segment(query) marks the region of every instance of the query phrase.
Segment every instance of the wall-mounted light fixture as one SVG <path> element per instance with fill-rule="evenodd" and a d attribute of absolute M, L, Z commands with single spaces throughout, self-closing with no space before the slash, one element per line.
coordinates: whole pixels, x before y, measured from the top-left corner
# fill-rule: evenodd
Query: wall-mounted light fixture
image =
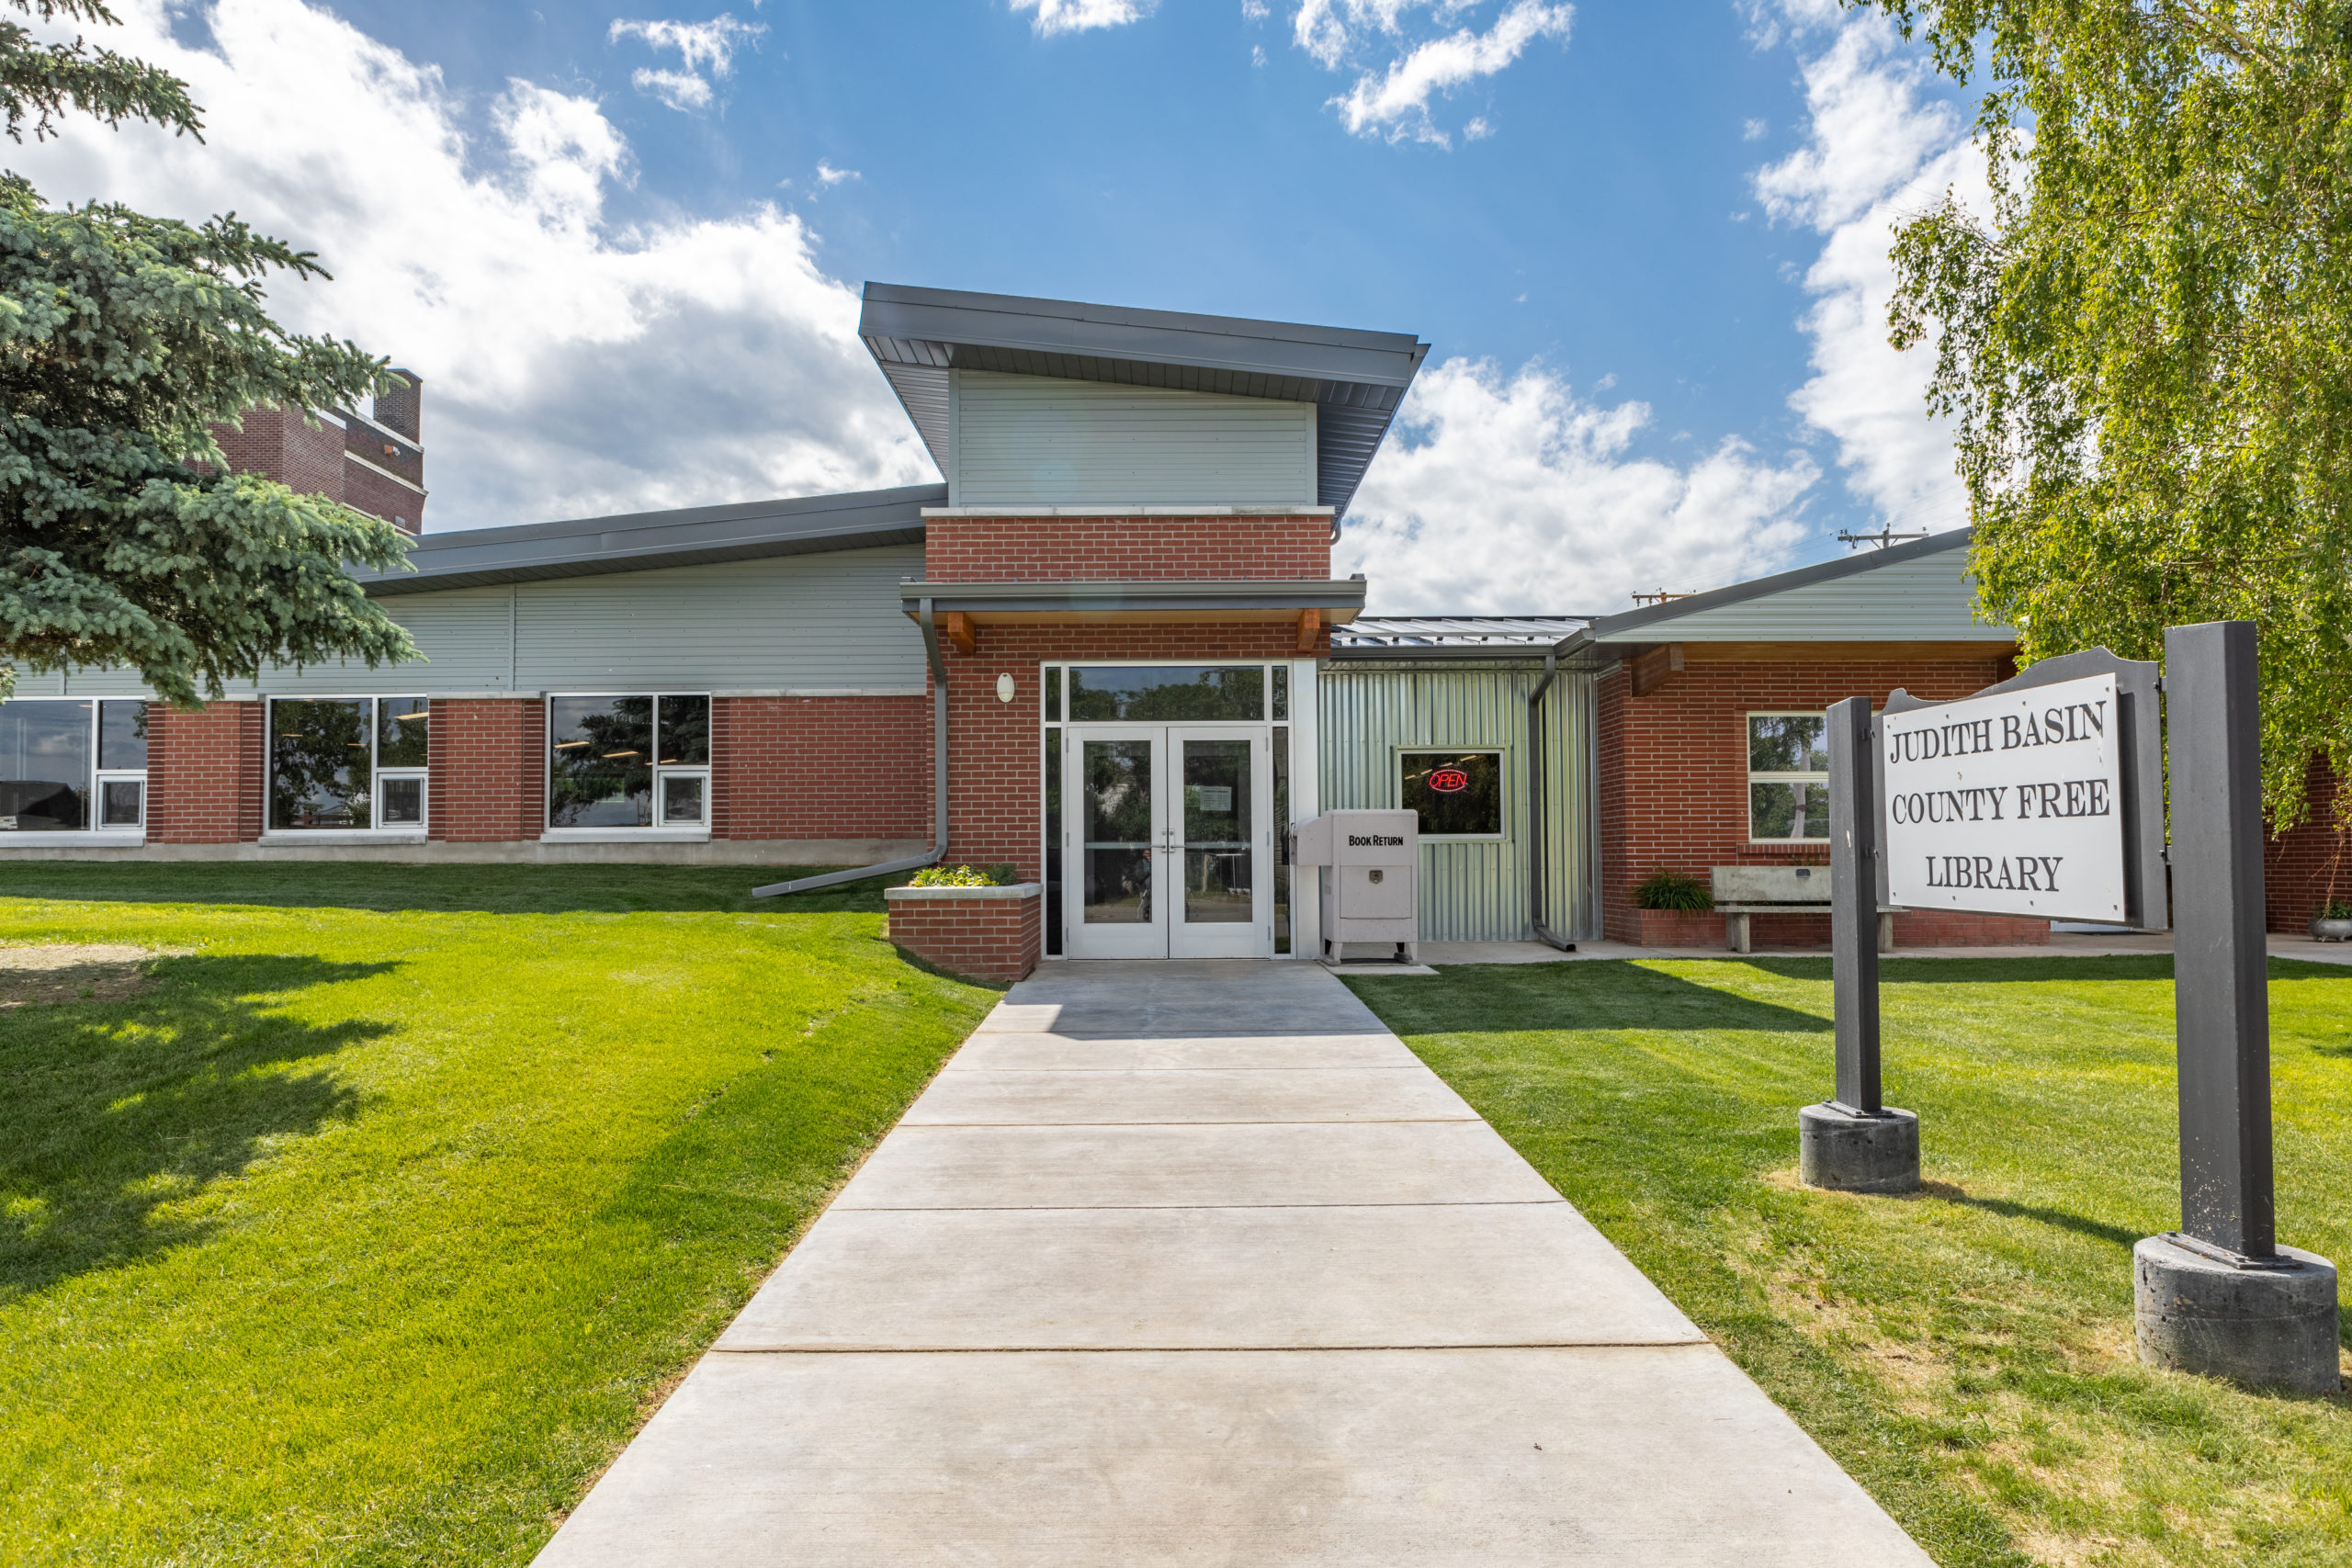
<path fill-rule="evenodd" d="M 1001 703 L 1010 704 L 1014 700 L 1016 690 L 1016 683 L 1013 676 L 1009 673 L 1000 673 L 996 682 L 996 694 Z"/>

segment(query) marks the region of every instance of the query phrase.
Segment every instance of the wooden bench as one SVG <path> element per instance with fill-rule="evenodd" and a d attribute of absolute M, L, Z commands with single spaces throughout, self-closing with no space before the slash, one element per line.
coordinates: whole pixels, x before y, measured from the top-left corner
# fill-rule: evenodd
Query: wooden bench
<path fill-rule="evenodd" d="M 1725 916 L 1727 948 L 1743 955 L 1752 951 L 1750 919 L 1758 913 L 1830 913 L 1830 874 L 1827 866 L 1719 866 L 1712 869 L 1711 876 L 1715 909 Z M 1881 953 L 1893 951 L 1893 908 L 1883 906 L 1878 909 L 1877 942 Z"/>

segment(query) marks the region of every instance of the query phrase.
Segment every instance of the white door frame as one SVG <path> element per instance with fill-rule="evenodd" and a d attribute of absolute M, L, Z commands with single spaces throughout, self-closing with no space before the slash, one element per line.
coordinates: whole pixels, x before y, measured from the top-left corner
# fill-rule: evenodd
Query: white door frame
<path fill-rule="evenodd" d="M 1169 744 L 1164 725 L 1108 724 L 1070 727 L 1064 734 L 1064 955 L 1070 958 L 1159 958 L 1168 955 L 1168 923 L 1164 849 Z M 1141 844 L 1151 874 L 1144 902 L 1149 918 L 1136 921 L 1089 922 L 1085 919 L 1088 841 L 1084 831 L 1090 801 L 1083 784 L 1085 749 L 1090 743 L 1142 742 L 1152 748 L 1144 783 L 1150 794 L 1148 829 Z"/>
<path fill-rule="evenodd" d="M 1168 726 L 1161 763 L 1165 781 L 1154 804 L 1164 847 L 1161 858 L 1168 956 L 1177 958 L 1271 957 L 1272 953 L 1272 842 L 1271 818 L 1272 794 L 1270 769 L 1270 726 L 1258 723 L 1197 723 Z M 1249 746 L 1251 892 L 1251 917 L 1246 921 L 1191 923 L 1185 919 L 1183 888 L 1190 863 L 1185 839 L 1183 749 L 1192 740 L 1239 740 Z"/>

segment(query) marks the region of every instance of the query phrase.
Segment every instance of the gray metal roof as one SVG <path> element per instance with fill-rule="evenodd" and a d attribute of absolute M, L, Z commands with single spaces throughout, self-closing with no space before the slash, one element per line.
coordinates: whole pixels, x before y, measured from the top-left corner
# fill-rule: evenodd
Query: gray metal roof
<path fill-rule="evenodd" d="M 1318 501 L 1343 514 L 1429 348 L 1411 335 L 868 282 L 859 332 L 944 472 L 948 463 L 948 370 L 956 367 L 1239 395 L 1317 403 Z"/>
<path fill-rule="evenodd" d="M 1736 640 L 1761 639 L 1767 629 L 1753 616 L 1728 617 L 1717 613 L 1756 601 L 1793 594 L 1785 606 L 1795 640 L 1949 638 L 1958 635 L 1991 642 L 2013 637 L 2007 628 L 1973 621 L 1968 611 L 1972 596 L 1961 592 L 1965 570 L 1954 569 L 1948 589 L 1934 588 L 1935 604 L 1925 604 L 1914 595 L 1896 595 L 1868 622 L 1850 615 L 1839 622 L 1830 607 L 1804 591 L 1891 569 L 1906 580 L 1925 568 L 1911 567 L 1924 558 L 1965 550 L 1973 535 L 1965 527 L 1882 549 L 1866 549 L 1843 558 L 1597 618 L 1577 640 L 1581 643 L 1629 645 L 1690 640 L 1694 634 Z"/>
<path fill-rule="evenodd" d="M 922 542 L 925 531 L 921 508 L 944 503 L 946 486 L 934 484 L 888 490 L 681 509 L 533 525 L 425 534 L 409 553 L 413 571 L 354 573 L 374 596 Z"/>
<path fill-rule="evenodd" d="M 1530 616 L 1361 616 L 1333 636 L 1334 649 L 1379 649 L 1389 652 L 1420 649 L 1541 649 L 1553 646 L 1581 629 L 1596 617 L 1580 615 Z"/>

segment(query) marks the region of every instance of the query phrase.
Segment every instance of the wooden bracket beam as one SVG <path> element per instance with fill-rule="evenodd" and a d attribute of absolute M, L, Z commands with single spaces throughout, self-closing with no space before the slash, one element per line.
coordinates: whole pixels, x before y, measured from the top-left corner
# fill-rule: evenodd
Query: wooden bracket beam
<path fill-rule="evenodd" d="M 944 629 L 950 643 L 959 654 L 968 656 L 976 651 L 976 633 L 969 615 L 962 612 L 947 612 L 943 618 Z"/>
<path fill-rule="evenodd" d="M 1296 652 L 1312 653 L 1317 649 L 1321 627 L 1321 614 L 1318 609 L 1307 608 L 1300 611 L 1297 624 Z"/>
<path fill-rule="evenodd" d="M 1667 683 L 1670 677 L 1685 669 L 1684 650 L 1681 644 L 1668 644 L 1635 657 L 1630 663 L 1631 694 L 1635 697 L 1645 696 Z"/>

